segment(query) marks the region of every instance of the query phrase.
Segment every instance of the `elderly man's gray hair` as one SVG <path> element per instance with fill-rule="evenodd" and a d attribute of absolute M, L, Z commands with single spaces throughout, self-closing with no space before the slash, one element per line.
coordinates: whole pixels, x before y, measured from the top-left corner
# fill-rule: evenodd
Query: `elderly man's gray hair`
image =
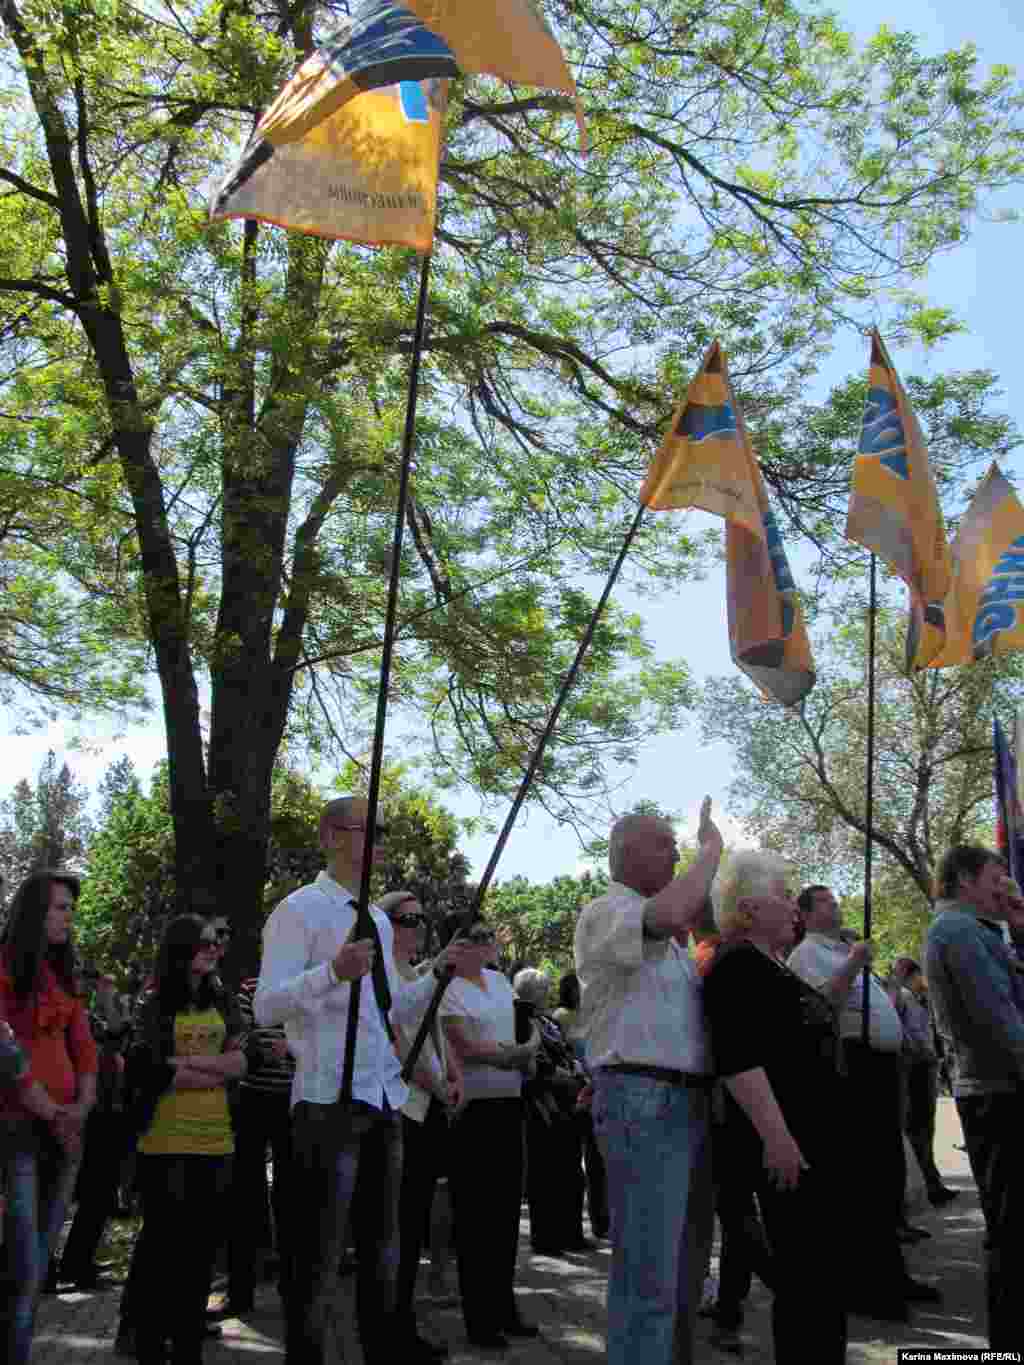
<path fill-rule="evenodd" d="M 609 838 L 609 870 L 612 881 L 621 881 L 626 870 L 627 854 L 631 842 L 651 827 L 653 822 L 671 826 L 671 822 L 654 815 L 639 813 L 631 813 L 619 817 L 612 826 Z"/>
<path fill-rule="evenodd" d="M 545 972 L 532 968 L 522 968 L 513 979 L 513 988 L 517 996 L 526 1003 L 538 1006 L 546 1003 L 551 987 L 551 979 Z"/>

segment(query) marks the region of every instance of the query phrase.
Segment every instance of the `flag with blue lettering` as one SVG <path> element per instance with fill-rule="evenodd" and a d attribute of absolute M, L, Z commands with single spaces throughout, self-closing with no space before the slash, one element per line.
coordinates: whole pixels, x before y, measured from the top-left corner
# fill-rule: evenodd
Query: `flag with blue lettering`
<path fill-rule="evenodd" d="M 919 424 L 878 331 L 872 333 L 868 396 L 854 469 L 845 536 L 878 555 L 909 588 L 911 609 L 906 642 L 907 672 L 927 666 L 942 650 L 945 638 L 943 604 L 951 583 L 951 559 L 937 493 Z"/>
<path fill-rule="evenodd" d="M 930 662 L 933 667 L 958 665 L 1024 648 L 1024 508 L 996 463 L 992 464 L 959 524 L 952 548 L 953 575 L 951 588 L 945 603 L 946 635 L 945 648 Z"/>
<path fill-rule="evenodd" d="M 406 80 L 358 95 L 295 139 L 277 146 L 257 131 L 237 163 L 213 192 L 210 219 L 250 218 L 309 233 L 372 245 L 404 245 L 427 253 L 433 244 L 438 180 L 448 82 L 442 78 L 418 81 Z"/>
<path fill-rule="evenodd" d="M 800 701 L 814 684 L 815 672 L 800 602 L 762 476 L 728 374 L 725 357 L 717 341 L 710 348 L 677 411 L 641 489 L 641 501 L 654 510 L 699 508 L 721 517 L 726 521 L 727 607 L 732 659 L 767 696 L 790 706 Z"/>
<path fill-rule="evenodd" d="M 996 811 L 996 839 L 999 852 L 1006 858 L 1010 873 L 1020 887 L 1024 871 L 1024 815 L 1018 797 L 1018 773 L 1017 762 L 1019 755 L 1015 755 L 1007 741 L 998 718 L 993 717 L 994 778 Z"/>
<path fill-rule="evenodd" d="M 576 88 L 560 46 L 532 0 L 405 0 L 362 0 L 301 65 L 259 122 L 257 133 L 276 146 L 295 141 L 363 91 L 408 80 L 486 73 L 507 81 L 560 90 L 575 96 Z M 577 100 L 577 120 L 583 135 L 582 120 Z"/>

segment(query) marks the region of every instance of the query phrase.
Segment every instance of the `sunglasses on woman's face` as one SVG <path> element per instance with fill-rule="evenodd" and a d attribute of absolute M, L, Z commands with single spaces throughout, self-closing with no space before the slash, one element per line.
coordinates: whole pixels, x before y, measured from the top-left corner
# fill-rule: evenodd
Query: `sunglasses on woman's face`
<path fill-rule="evenodd" d="M 426 924 L 426 917 L 422 914 L 415 912 L 398 912 L 390 915 L 391 922 L 394 926 L 406 928 L 421 927 Z"/>
<path fill-rule="evenodd" d="M 218 937 L 214 934 L 202 934 L 199 939 L 200 950 L 217 947 L 218 943 Z"/>

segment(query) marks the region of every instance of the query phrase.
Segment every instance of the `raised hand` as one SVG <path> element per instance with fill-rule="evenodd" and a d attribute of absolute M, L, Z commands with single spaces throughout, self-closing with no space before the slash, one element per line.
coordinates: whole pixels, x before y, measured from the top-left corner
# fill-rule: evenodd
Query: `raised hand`
<path fill-rule="evenodd" d="M 697 835 L 698 842 L 701 847 L 711 844 L 716 844 L 720 850 L 723 846 L 723 840 L 720 832 L 711 817 L 712 801 L 711 796 L 706 796 L 702 802 L 700 812 Z"/>

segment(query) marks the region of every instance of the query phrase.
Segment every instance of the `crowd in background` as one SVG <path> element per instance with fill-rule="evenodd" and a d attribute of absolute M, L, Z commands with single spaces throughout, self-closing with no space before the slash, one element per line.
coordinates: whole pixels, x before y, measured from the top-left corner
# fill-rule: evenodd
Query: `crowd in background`
<path fill-rule="evenodd" d="M 491 927 L 430 926 L 442 953 L 426 954 L 428 919 L 412 891 L 392 891 L 374 909 L 371 939 L 351 939 L 366 804 L 347 797 L 326 807 L 320 835 L 329 868 L 270 917 L 261 974 L 228 991 L 218 970 L 231 936 L 226 917 L 179 916 L 168 925 L 152 977 L 138 999 L 118 997 L 113 981 L 78 971 L 70 942 L 78 880 L 63 872 L 34 873 L 15 894 L 0 949 L 0 1135 L 5 1200 L 3 1329 L 11 1365 L 27 1365 L 40 1293 L 111 1288 L 96 1260 L 107 1221 L 137 1199 L 144 1215 L 121 1298 L 117 1352 L 148 1365 L 200 1365 L 204 1340 L 218 1331 L 206 1308 L 216 1261 L 227 1266 L 227 1314 L 252 1312 L 257 1284 L 270 1274 L 282 1296 L 288 1365 L 323 1365 L 325 1318 L 335 1276 L 355 1267 L 358 1328 L 367 1363 L 441 1359 L 448 1347 L 420 1333 L 415 1304 L 420 1256 L 429 1245 L 438 1291 L 451 1244 L 468 1341 L 495 1350 L 538 1331 L 518 1311 L 514 1290 L 522 1201 L 527 1200 L 533 1253 L 569 1256 L 610 1237 L 609 1360 L 682 1360 L 708 1265 L 713 1209 L 722 1231 L 717 1295 L 708 1305 L 719 1347 L 741 1353 L 743 1305 L 755 1273 L 772 1292 L 776 1360 L 796 1359 L 810 1331 L 822 1359 L 844 1359 L 848 1310 L 905 1322 L 909 1306 L 941 1297 L 907 1272 L 905 1247 L 928 1235 L 905 1220 L 905 1132 L 935 1206 L 952 1199 L 932 1155 L 941 1070 L 952 1049 L 938 1037 L 920 964 L 901 957 L 886 980 L 869 973 L 870 1025 L 865 1037 L 857 996 L 872 952 L 842 930 L 836 898 L 822 885 L 790 898 L 785 863 L 771 854 L 738 854 L 710 899 L 720 848 L 704 828 L 705 866 L 673 880 L 674 835 L 654 817 L 629 817 L 612 831 L 612 888 L 581 915 L 575 971 L 555 980 L 531 964 L 504 964 Z M 336 1106 L 350 982 L 365 977 L 349 1118 Z M 448 969 L 454 975 L 408 1086 L 398 1072 L 436 984 Z M 859 1215 L 837 1236 L 837 1210 L 857 1208 Z M 74 1202 L 74 1218 L 59 1256 L 60 1231 Z"/>

